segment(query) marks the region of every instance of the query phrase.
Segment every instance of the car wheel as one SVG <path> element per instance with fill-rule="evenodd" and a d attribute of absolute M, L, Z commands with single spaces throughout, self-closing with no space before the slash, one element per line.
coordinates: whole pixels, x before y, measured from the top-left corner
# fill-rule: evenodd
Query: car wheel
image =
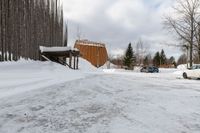
<path fill-rule="evenodd" d="M 184 71 L 183 76 L 183 78 L 186 79 L 188 78 L 186 73 Z"/>
<path fill-rule="evenodd" d="M 159 73 L 158 69 L 156 72 L 157 73 Z"/>

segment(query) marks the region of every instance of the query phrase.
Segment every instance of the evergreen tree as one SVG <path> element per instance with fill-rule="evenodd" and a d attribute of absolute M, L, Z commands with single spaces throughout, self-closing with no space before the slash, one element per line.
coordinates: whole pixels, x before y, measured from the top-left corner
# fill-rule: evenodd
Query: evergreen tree
<path fill-rule="evenodd" d="M 169 59 L 169 61 L 172 65 L 175 61 L 175 59 L 172 55 Z"/>
<path fill-rule="evenodd" d="M 161 65 L 163 65 L 167 63 L 167 59 L 164 51 L 163 48 L 160 54 L 160 61 Z"/>
<path fill-rule="evenodd" d="M 158 67 L 159 65 L 160 67 L 161 58 L 160 57 L 160 53 L 158 52 L 157 51 L 153 59 L 153 64 Z"/>
<path fill-rule="evenodd" d="M 143 65 L 147 66 L 148 64 L 149 66 L 149 61 L 148 56 L 145 56 L 144 60 L 143 61 Z"/>
<path fill-rule="evenodd" d="M 176 69 L 177 65 L 175 58 L 172 56 L 171 56 L 168 61 L 169 64 L 173 64 Z"/>
<path fill-rule="evenodd" d="M 135 60 L 136 60 L 133 49 L 131 45 L 131 44 L 130 42 L 126 51 L 125 56 L 123 60 L 124 67 L 125 66 L 128 68 L 126 69 L 133 70 L 134 68 Z"/>

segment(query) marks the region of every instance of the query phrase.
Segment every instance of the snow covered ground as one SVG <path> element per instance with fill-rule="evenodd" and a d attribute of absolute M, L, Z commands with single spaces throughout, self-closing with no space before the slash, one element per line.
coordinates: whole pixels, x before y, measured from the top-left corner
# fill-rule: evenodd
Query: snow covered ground
<path fill-rule="evenodd" d="M 76 71 L 70 70 L 65 67 L 49 62 L 39 62 L 27 61 L 0 63 L 0 133 L 200 133 L 200 80 L 185 80 L 181 78 L 177 78 L 177 70 L 173 69 L 161 69 L 161 73 L 155 74 L 150 74 L 120 70 L 97 70 L 89 65 L 87 62 L 82 60 L 80 70 Z"/>

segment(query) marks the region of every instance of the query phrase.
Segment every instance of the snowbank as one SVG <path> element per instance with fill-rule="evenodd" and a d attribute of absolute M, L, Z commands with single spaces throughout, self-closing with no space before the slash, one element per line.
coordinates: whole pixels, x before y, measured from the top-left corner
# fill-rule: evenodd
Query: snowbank
<path fill-rule="evenodd" d="M 88 74 L 84 74 L 88 72 L 93 72 L 97 71 L 97 68 L 95 67 L 86 60 L 82 58 L 80 58 L 79 63 L 79 70 L 74 70 L 70 69 L 66 66 L 63 66 L 59 64 L 52 62 L 45 62 L 29 60 L 23 60 L 23 59 L 16 62 L 4 62 L 0 63 L 0 97 L 1 98 L 14 95 L 20 93 L 26 92 L 35 89 L 43 88 L 49 86 L 50 86 L 77 79 L 83 78 Z"/>
<path fill-rule="evenodd" d="M 183 65 L 179 65 L 177 68 L 177 69 L 182 70 L 186 70 L 187 69 L 187 65 L 185 64 L 181 64 Z"/>
<path fill-rule="evenodd" d="M 79 71 L 72 70 L 67 67 L 51 62 L 46 62 L 34 61 L 28 60 L 30 61 L 21 60 L 20 61 L 14 62 L 8 62 L 0 63 L 0 75 L 1 73 L 0 80 L 0 98 L 5 97 L 32 90 L 54 85 L 59 84 L 64 82 L 82 78 L 84 77 L 83 73 L 79 73 L 81 72 Z"/>
<path fill-rule="evenodd" d="M 80 59 L 79 62 L 79 70 L 84 71 L 95 71 L 98 69 L 96 67 L 91 64 L 91 63 L 86 60 L 82 58 L 78 58 Z"/>
<path fill-rule="evenodd" d="M 113 64 L 108 61 L 104 64 L 104 65 L 99 68 L 102 69 L 114 69 L 119 68 L 117 66 Z"/>

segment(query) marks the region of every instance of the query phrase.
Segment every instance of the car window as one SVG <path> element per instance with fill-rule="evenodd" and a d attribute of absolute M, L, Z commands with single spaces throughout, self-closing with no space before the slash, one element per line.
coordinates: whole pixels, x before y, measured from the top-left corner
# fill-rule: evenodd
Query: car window
<path fill-rule="evenodd" d="M 150 67 L 147 69 L 151 70 L 154 68 Z"/>
<path fill-rule="evenodd" d="M 192 66 L 191 68 L 192 70 L 196 69 L 196 66 Z"/>

